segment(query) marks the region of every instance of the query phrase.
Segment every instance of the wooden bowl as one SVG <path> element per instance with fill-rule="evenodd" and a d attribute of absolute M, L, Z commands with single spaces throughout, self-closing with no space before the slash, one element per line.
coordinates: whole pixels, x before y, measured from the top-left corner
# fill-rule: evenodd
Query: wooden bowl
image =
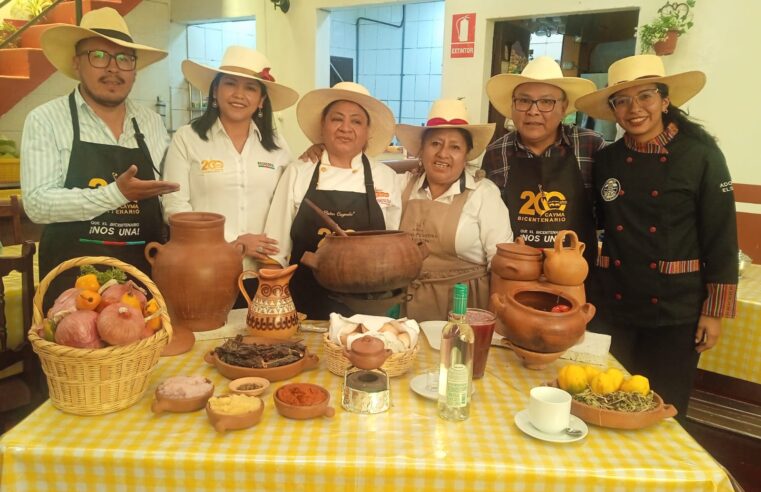
<path fill-rule="evenodd" d="M 273 399 L 278 412 L 284 417 L 299 420 L 305 420 L 324 416 L 327 417 L 333 417 L 335 413 L 334 407 L 329 406 L 330 394 L 327 390 L 321 386 L 309 383 L 291 383 L 281 386 L 273 395 Z M 278 391 L 294 385 L 303 385 L 315 388 L 325 394 L 325 399 L 316 404 L 312 405 L 295 405 L 283 402 L 278 396 Z"/>
<path fill-rule="evenodd" d="M 182 413 L 183 412 L 192 412 L 202 409 L 214 392 L 214 386 L 210 380 L 206 379 L 211 388 L 203 394 L 195 397 L 187 398 L 172 398 L 165 395 L 160 392 L 160 385 L 155 392 L 155 398 L 151 406 L 152 413 L 159 414 L 165 411 Z"/>
<path fill-rule="evenodd" d="M 250 368 L 228 364 L 221 360 L 213 350 L 204 354 L 204 359 L 209 365 L 214 365 L 221 374 L 225 377 L 232 380 L 247 377 L 258 377 L 266 379 L 271 382 L 279 381 L 291 378 L 299 374 L 303 371 L 315 368 L 319 365 L 319 356 L 309 353 L 308 348 L 304 356 L 299 360 L 290 364 L 269 368 Z M 272 344 L 281 343 L 285 340 L 260 337 L 243 337 L 244 343 Z"/>
<path fill-rule="evenodd" d="M 232 393 L 238 394 L 242 394 L 250 396 L 257 396 L 263 393 L 270 385 L 270 383 L 267 379 L 259 377 L 245 377 L 232 380 L 228 385 L 228 387 Z M 259 388 L 248 390 L 241 389 L 242 386 L 248 384 L 255 384 L 259 386 Z"/>
<path fill-rule="evenodd" d="M 213 410 L 208 402 L 206 405 L 206 413 L 211 424 L 218 432 L 222 433 L 228 430 L 238 430 L 248 428 L 258 424 L 261 420 L 264 409 L 264 403 L 260 398 L 252 396 L 240 395 L 249 398 L 259 400 L 259 405 L 257 409 L 249 412 L 239 414 L 231 415 L 219 413 Z M 232 395 L 223 395 L 220 398 L 228 397 Z"/>

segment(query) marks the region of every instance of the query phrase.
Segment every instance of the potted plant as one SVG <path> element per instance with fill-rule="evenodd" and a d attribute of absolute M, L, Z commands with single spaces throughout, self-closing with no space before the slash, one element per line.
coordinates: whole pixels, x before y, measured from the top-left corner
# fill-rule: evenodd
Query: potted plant
<path fill-rule="evenodd" d="M 0 21 L 0 46 L 17 31 L 16 26 L 6 21 Z M 2 47 L 5 48 L 14 48 L 18 47 L 18 38 L 12 42 Z"/>
<path fill-rule="evenodd" d="M 672 54 L 675 48 L 677 38 L 689 30 L 693 25 L 691 9 L 695 6 L 696 0 L 686 0 L 681 3 L 666 2 L 658 11 L 658 17 L 650 23 L 641 26 L 637 29 L 641 42 L 641 52 L 646 53 L 654 51 L 656 55 L 662 56 Z"/>
<path fill-rule="evenodd" d="M 15 18 L 29 20 L 33 19 L 40 14 L 53 3 L 53 0 L 15 0 L 11 8 L 11 15 Z"/>

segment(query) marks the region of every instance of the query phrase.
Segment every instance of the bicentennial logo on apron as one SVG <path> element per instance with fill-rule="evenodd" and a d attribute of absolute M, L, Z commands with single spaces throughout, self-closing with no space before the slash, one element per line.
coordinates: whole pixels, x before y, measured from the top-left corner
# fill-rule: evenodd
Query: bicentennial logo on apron
<path fill-rule="evenodd" d="M 536 192 L 532 190 L 523 190 L 520 194 L 521 206 L 515 218 L 516 223 L 519 227 L 518 234 L 523 236 L 527 241 L 548 244 L 553 243 L 557 231 L 565 228 L 564 224 L 568 221 L 565 211 L 569 201 L 561 191 L 547 191 L 543 189 L 542 185 L 538 185 Z"/>
<path fill-rule="evenodd" d="M 89 221 L 89 235 L 105 237 L 105 236 L 122 238 L 127 241 L 130 238 L 136 238 L 140 236 L 140 225 L 139 221 L 131 222 L 116 222 L 109 220 L 101 220 L 106 216 L 104 214 Z M 134 200 L 106 213 L 123 216 L 132 215 L 138 217 L 140 214 L 140 205 Z M 88 180 L 88 188 L 97 188 L 109 184 L 105 179 L 98 177 L 93 177 Z M 118 177 L 118 173 L 112 173 L 112 177 L 114 181 Z"/>

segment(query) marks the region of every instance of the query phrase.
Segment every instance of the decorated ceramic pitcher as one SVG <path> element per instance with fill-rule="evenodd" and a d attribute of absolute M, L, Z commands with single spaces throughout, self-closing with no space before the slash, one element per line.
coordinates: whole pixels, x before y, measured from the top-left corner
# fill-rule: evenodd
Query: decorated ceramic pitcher
<path fill-rule="evenodd" d="M 298 315 L 289 288 L 289 282 L 298 265 L 292 265 L 283 269 L 274 269 L 262 268 L 258 272 L 251 270 L 242 272 L 237 280 L 240 291 L 248 303 L 247 324 L 253 336 L 259 336 L 271 338 L 287 339 L 291 337 L 297 332 L 299 325 Z M 259 284 L 253 300 L 249 297 L 242 281 L 246 275 L 257 277 Z"/>

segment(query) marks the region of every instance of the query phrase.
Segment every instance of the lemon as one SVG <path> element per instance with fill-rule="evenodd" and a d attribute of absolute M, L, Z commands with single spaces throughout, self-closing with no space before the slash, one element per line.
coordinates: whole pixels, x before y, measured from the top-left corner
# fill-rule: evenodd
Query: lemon
<path fill-rule="evenodd" d="M 619 386 L 615 380 L 615 376 L 606 372 L 599 374 L 593 378 L 590 384 L 591 389 L 595 394 L 605 395 L 611 393 L 617 390 Z"/>
<path fill-rule="evenodd" d="M 594 366 L 587 365 L 583 366 L 586 373 L 587 379 L 587 381 L 591 381 L 595 376 L 601 373 L 601 370 Z"/>
<path fill-rule="evenodd" d="M 640 375 L 634 375 L 631 377 L 626 379 L 621 385 L 620 390 L 626 392 L 635 393 L 639 393 L 645 396 L 650 393 L 650 387 L 648 378 Z"/>
<path fill-rule="evenodd" d="M 611 377 L 614 381 L 615 387 L 613 391 L 617 391 L 619 389 L 624 378 L 624 374 L 618 369 L 614 368 L 610 368 L 604 373 Z"/>
<path fill-rule="evenodd" d="M 579 365 L 571 364 L 561 368 L 558 374 L 558 384 L 560 388 L 572 394 L 576 394 L 586 389 L 588 383 L 585 369 Z"/>

